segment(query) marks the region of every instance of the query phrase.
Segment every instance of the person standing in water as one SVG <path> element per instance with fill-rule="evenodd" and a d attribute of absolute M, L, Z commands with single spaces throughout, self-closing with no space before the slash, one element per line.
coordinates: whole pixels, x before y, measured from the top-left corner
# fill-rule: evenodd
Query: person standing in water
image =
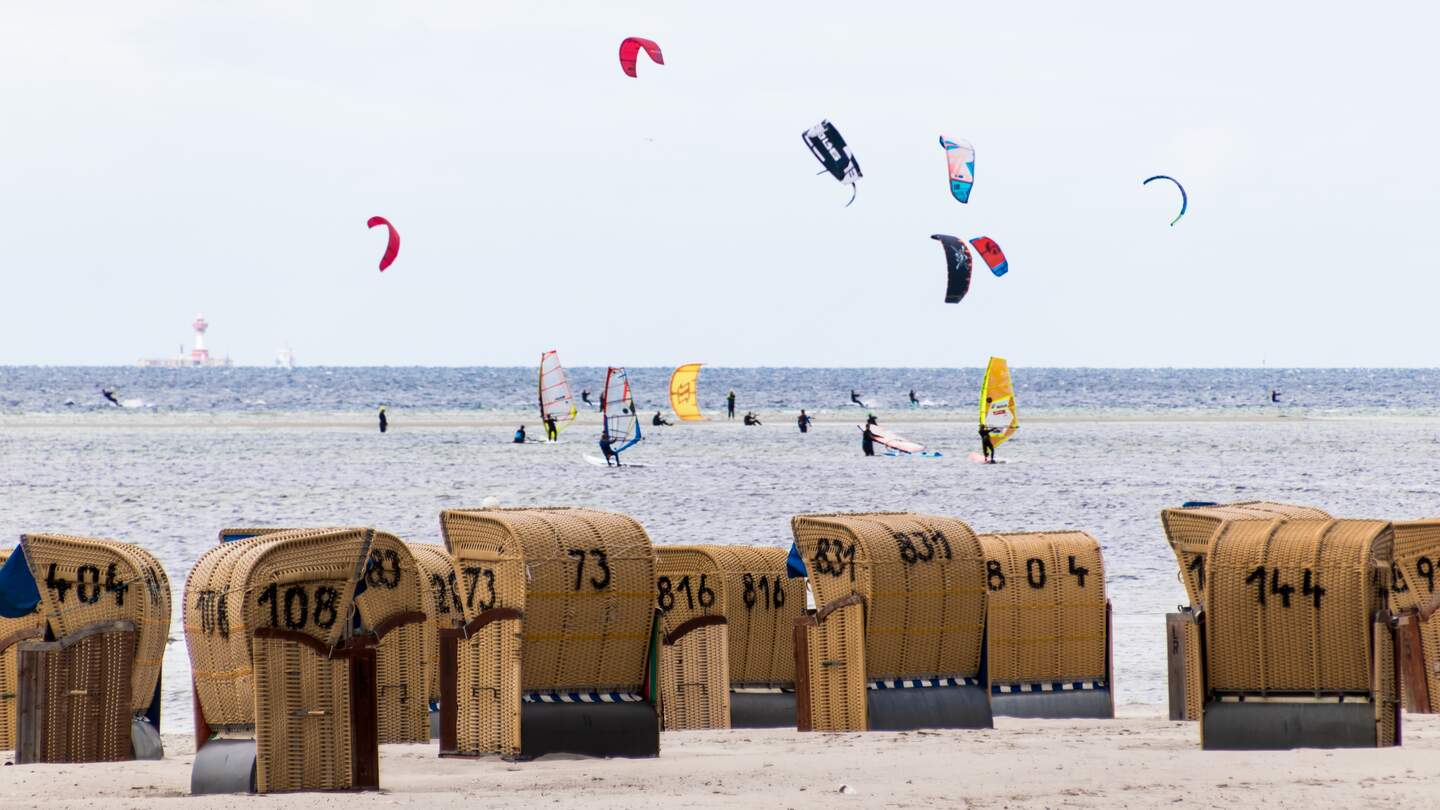
<path fill-rule="evenodd" d="M 547 441 L 554 442 L 558 441 L 558 428 L 554 414 L 547 414 L 544 419 Z"/>
<path fill-rule="evenodd" d="M 378 413 L 379 432 L 383 434 L 388 430 L 388 421 L 385 406 L 380 406 Z"/>
<path fill-rule="evenodd" d="M 873 422 L 867 422 L 863 429 L 861 442 L 862 450 L 865 456 L 870 457 L 875 456 L 874 447 L 874 437 L 871 431 Z"/>
<path fill-rule="evenodd" d="M 1270 402 L 1279 404 L 1280 400 L 1280 396 L 1278 390 L 1272 389 L 1270 393 Z"/>
<path fill-rule="evenodd" d="M 797 419 L 797 423 L 799 430 L 802 434 L 807 433 L 810 425 L 813 420 L 807 415 L 805 410 L 802 409 Z"/>
<path fill-rule="evenodd" d="M 726 399 L 727 403 L 728 418 L 733 419 L 735 415 L 735 411 L 736 395 L 732 388 L 729 392 Z"/>
<path fill-rule="evenodd" d="M 909 392 L 909 400 L 911 408 L 917 408 L 920 404 L 913 387 Z"/>

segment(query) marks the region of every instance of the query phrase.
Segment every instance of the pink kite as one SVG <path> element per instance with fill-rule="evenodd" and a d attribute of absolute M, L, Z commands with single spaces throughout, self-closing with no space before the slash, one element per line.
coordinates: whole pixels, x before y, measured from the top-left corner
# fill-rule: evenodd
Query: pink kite
<path fill-rule="evenodd" d="M 622 68 L 625 74 L 633 78 L 637 77 L 636 68 L 638 52 L 642 47 L 653 62 L 657 64 L 663 65 L 664 61 L 660 47 L 652 40 L 636 37 L 629 37 L 622 41 L 619 51 L 619 57 Z"/>
<path fill-rule="evenodd" d="M 398 254 L 400 238 L 396 229 L 386 218 L 378 216 L 372 216 L 367 223 L 368 227 L 372 228 L 383 225 L 388 229 L 388 240 L 386 248 L 379 265 L 379 269 L 382 273 L 393 263 Z"/>

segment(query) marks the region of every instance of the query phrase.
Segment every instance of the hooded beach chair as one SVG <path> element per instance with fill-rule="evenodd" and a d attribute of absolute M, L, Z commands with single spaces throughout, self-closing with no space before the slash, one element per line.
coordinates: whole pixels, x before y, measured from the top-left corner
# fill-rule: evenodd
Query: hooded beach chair
<path fill-rule="evenodd" d="M 456 565 L 454 559 L 442 545 L 411 543 L 410 548 L 420 572 L 427 621 L 423 626 L 423 645 L 422 666 L 427 692 L 426 698 L 430 715 L 430 733 L 432 738 L 440 738 L 442 693 L 440 687 L 440 635 L 442 630 L 451 630 L 463 626 L 465 614 L 462 599 L 461 573 Z"/>
<path fill-rule="evenodd" d="M 15 682 L 12 701 L 0 700 L 14 707 L 16 756 L 19 763 L 112 761 L 161 758 L 159 682 L 163 655 L 169 632 L 171 605 L 168 578 L 156 558 L 141 547 L 116 541 L 54 534 L 26 534 L 4 569 L 7 595 L 30 594 L 39 613 L 0 622 L 0 638 L 0 686 L 5 679 L 5 660 L 14 649 Z"/>
<path fill-rule="evenodd" d="M 987 607 L 984 558 L 978 539 L 966 524 L 953 518 L 907 513 L 801 515 L 791 519 L 796 546 L 806 565 L 817 611 L 796 623 L 797 721 L 800 730 L 830 731 L 907 730 L 925 728 L 987 728 L 993 725 L 988 681 L 983 670 L 983 646 Z"/>
<path fill-rule="evenodd" d="M 786 549 L 773 547 L 709 545 L 701 547 L 715 559 L 723 574 L 726 588 L 725 613 L 729 652 L 730 702 L 730 725 L 735 728 L 796 727 L 794 638 L 796 620 L 806 615 L 805 582 L 803 578 L 787 578 Z"/>
<path fill-rule="evenodd" d="M 1397 633 L 1403 700 L 1406 710 L 1412 713 L 1432 713 L 1440 711 L 1440 619 L 1434 615 L 1440 608 L 1440 585 L 1437 581 L 1437 569 L 1440 565 L 1440 517 L 1393 523 L 1395 535 L 1390 599 L 1397 616 Z"/>
<path fill-rule="evenodd" d="M 730 727 L 730 656 L 727 617 L 727 578 L 716 557 L 707 546 L 656 546 L 656 604 L 661 616 L 658 678 L 662 726 L 665 730 L 721 729 Z"/>
<path fill-rule="evenodd" d="M 655 691 L 658 633 L 655 553 L 642 526 L 628 516 L 585 508 L 447 510 L 441 514 L 442 535 L 461 573 L 462 605 L 467 619 L 463 628 L 441 632 L 442 755 L 471 756 L 490 754 L 527 759 L 551 753 L 639 757 L 659 755 L 659 727 Z M 455 705 L 454 724 L 444 712 L 446 705 Z"/>
<path fill-rule="evenodd" d="M 997 715 L 1044 718 L 1114 718 L 1111 618 L 1100 542 L 1082 531 L 981 534 L 979 540 L 986 557 L 986 588 L 988 592 L 986 655 L 993 712 Z"/>

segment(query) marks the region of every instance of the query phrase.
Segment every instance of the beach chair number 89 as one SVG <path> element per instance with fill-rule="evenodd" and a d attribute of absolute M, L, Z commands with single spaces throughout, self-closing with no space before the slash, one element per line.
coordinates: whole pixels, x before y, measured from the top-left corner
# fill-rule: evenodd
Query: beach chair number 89
<path fill-rule="evenodd" d="M 604 550 L 597 548 L 590 548 L 588 552 L 589 556 L 594 558 L 603 575 L 601 579 L 597 580 L 592 576 L 589 580 L 590 585 L 596 590 L 604 590 L 611 582 L 611 573 L 608 563 L 608 556 Z M 567 554 L 577 560 L 577 565 L 573 590 L 581 591 L 584 581 L 584 575 L 587 552 L 581 549 L 568 549 Z"/>

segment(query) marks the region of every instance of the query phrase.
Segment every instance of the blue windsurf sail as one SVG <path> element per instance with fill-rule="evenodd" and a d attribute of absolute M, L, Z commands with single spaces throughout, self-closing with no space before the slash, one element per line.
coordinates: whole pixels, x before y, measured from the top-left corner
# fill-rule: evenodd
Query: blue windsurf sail
<path fill-rule="evenodd" d="M 623 367 L 610 367 L 607 372 L 606 381 L 601 398 L 601 407 L 604 435 L 608 436 L 611 447 L 617 453 L 622 452 L 642 439 L 640 425 L 626 372 Z"/>

